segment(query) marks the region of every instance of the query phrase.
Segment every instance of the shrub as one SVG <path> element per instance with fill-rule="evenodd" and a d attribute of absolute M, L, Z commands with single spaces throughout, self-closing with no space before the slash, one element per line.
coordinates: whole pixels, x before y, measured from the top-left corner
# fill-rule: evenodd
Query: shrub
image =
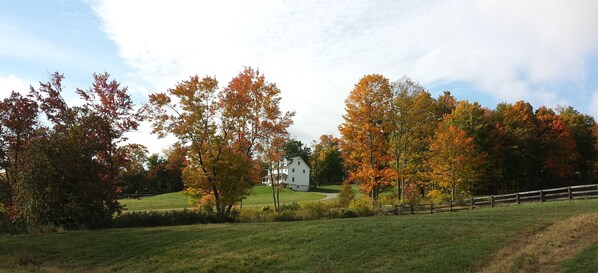
<path fill-rule="evenodd" d="M 12 225 L 8 216 L 8 213 L 1 208 L 0 209 L 0 233 L 10 233 L 12 230 Z"/>
<path fill-rule="evenodd" d="M 439 203 L 449 201 L 451 200 L 451 198 L 450 194 L 447 193 L 443 193 L 442 191 L 435 189 L 436 190 L 432 190 L 427 193 L 426 196 L 431 202 L 435 203 Z"/>
<path fill-rule="evenodd" d="M 384 194 L 386 195 L 381 195 L 378 201 L 378 205 L 381 206 L 393 206 L 401 204 L 397 197 L 396 194 Z"/>
<path fill-rule="evenodd" d="M 232 222 L 236 220 L 232 218 L 226 219 L 218 219 L 215 215 L 206 213 L 198 210 L 189 210 L 186 209 L 182 210 L 154 211 L 141 211 L 126 213 L 118 215 L 112 219 L 110 226 L 115 228 L 130 227 L 143 227 L 166 226 L 200 224 L 224 222 Z"/>
<path fill-rule="evenodd" d="M 338 202 L 339 206 L 343 207 L 347 207 L 355 198 L 355 195 L 351 186 L 349 183 L 345 182 L 342 186 L 340 192 L 339 191 Z"/>
<path fill-rule="evenodd" d="M 239 213 L 239 218 L 238 216 L 239 221 L 243 223 L 266 222 L 271 222 L 275 220 L 275 215 L 277 214 L 273 211 L 269 210 L 265 210 L 262 208 L 256 209 L 258 208 L 243 208 Z"/>
<path fill-rule="evenodd" d="M 322 202 L 306 202 L 301 204 L 299 213 L 300 213 L 301 218 L 306 219 L 304 220 L 315 219 L 319 219 L 327 217 L 327 213 L 330 208 L 331 210 L 331 206 L 326 204 Z"/>
<path fill-rule="evenodd" d="M 376 214 L 376 210 L 372 205 L 370 197 L 365 196 L 354 200 L 350 203 L 349 208 L 360 216 L 369 216 L 374 215 Z"/>

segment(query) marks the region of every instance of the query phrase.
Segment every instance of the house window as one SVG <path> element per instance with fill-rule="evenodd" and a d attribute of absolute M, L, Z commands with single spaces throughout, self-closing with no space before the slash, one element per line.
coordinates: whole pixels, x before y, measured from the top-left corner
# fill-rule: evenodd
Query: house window
<path fill-rule="evenodd" d="M 303 173 L 305 173 L 305 170 L 303 170 Z"/>
<path fill-rule="evenodd" d="M 300 165 L 300 161 L 296 161 L 298 162 L 298 165 Z"/>
<path fill-rule="evenodd" d="M 293 178 L 292 176 L 292 182 L 296 181 L 295 180 L 294 176 Z"/>
<path fill-rule="evenodd" d="M 295 169 L 293 167 L 292 172 L 295 172 Z"/>

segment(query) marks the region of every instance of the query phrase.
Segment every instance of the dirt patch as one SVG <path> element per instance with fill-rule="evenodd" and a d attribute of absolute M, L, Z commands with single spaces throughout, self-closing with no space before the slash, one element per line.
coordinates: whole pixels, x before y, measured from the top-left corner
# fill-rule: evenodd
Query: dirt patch
<path fill-rule="evenodd" d="M 533 234 L 525 236 L 516 242 L 503 248 L 493 255 L 490 263 L 485 266 L 480 268 L 479 272 L 558 272 L 562 262 L 572 258 L 583 249 L 598 241 L 598 213 L 592 213 L 575 216 L 549 226 Z"/>

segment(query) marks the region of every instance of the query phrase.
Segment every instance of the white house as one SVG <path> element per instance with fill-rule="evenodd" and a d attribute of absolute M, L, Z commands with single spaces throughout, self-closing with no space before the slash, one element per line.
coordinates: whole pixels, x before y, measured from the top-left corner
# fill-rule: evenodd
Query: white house
<path fill-rule="evenodd" d="M 292 158 L 286 158 L 271 168 L 268 172 L 267 176 L 263 177 L 262 184 L 271 186 L 274 179 L 275 185 L 285 184 L 289 188 L 295 191 L 309 191 L 310 167 L 305 163 L 301 157 L 294 157 Z"/>

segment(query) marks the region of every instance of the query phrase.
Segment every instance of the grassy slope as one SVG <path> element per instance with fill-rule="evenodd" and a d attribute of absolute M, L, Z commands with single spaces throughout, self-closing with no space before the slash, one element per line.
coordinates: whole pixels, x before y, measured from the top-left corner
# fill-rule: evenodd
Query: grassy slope
<path fill-rule="evenodd" d="M 171 209 L 178 209 L 190 207 L 189 199 L 186 195 L 176 192 L 178 193 L 170 193 L 147 197 L 144 197 L 139 200 L 133 199 L 122 199 L 118 201 L 122 204 L 126 205 L 127 209 L 132 211 L 137 210 L 148 210 Z M 270 187 L 266 186 L 255 186 L 253 192 L 242 204 L 254 206 L 261 205 L 270 205 L 272 202 L 272 192 Z M 323 194 L 315 192 L 297 192 L 286 189 L 283 189 L 280 195 L 281 199 L 281 203 L 290 203 L 303 201 L 318 200 L 325 196 Z"/>
<path fill-rule="evenodd" d="M 563 264 L 561 272 L 568 273 L 595 273 L 598 269 L 598 242 L 589 247 L 584 250 L 571 260 Z"/>
<path fill-rule="evenodd" d="M 56 234 L 0 236 L 0 267 L 11 267 L 19 258 L 42 262 L 42 267 L 56 267 L 71 271 L 186 272 L 310 272 L 318 271 L 339 272 L 461 272 L 473 269 L 500 248 L 520 236 L 576 214 L 598 211 L 598 200 L 557 202 L 427 215 L 394 216 L 277 223 L 200 225 L 190 226 L 122 229 L 72 232 Z"/>

